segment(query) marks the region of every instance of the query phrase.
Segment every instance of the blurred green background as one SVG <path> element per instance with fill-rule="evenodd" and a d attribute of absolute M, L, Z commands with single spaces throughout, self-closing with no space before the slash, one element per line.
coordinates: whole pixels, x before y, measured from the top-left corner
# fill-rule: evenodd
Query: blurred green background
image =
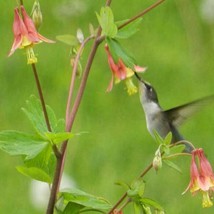
<path fill-rule="evenodd" d="M 114 204 L 124 191 L 121 187 L 114 185 L 116 181 L 124 181 L 130 183 L 151 161 L 157 145 L 147 131 L 143 111 L 140 104 L 138 95 L 128 96 L 124 89 L 123 83 L 115 86 L 111 93 L 105 93 L 111 74 L 108 66 L 105 52 L 102 44 L 97 53 L 88 81 L 85 93 L 75 123 L 73 131 L 78 132 L 85 131 L 89 133 L 75 138 L 69 143 L 65 171 L 74 181 L 79 188 L 92 194 L 102 196 Z M 144 17 L 138 33 L 130 39 L 120 42 L 136 57 L 138 64 L 149 67 L 143 77 L 152 84 L 158 92 L 161 104 L 165 109 L 214 93 L 214 29 L 213 2 L 206 0 L 178 0 L 174 1 L 166 1 Z M 12 33 L 13 11 L 17 1 L 13 1 L 1 1 L 0 31 L 1 39 L 0 64 L 0 130 L 13 129 L 32 132 L 32 128 L 21 109 L 31 94 L 37 94 L 31 67 L 26 65 L 26 56 L 19 49 L 11 58 L 6 57 L 12 45 L 13 37 Z M 189 170 L 190 158 L 180 158 L 175 161 L 183 169 L 183 174 L 179 174 L 166 166 L 156 174 L 153 170 L 145 177 L 146 183 L 145 197 L 150 197 L 160 202 L 168 213 L 172 214 L 187 213 L 214 213 L 214 207 L 207 209 L 201 209 L 201 194 L 192 197 L 190 193 L 181 196 L 189 181 Z M 35 50 L 39 57 L 38 70 L 46 101 L 55 111 L 58 117 L 64 117 L 69 82 L 71 71 L 69 61 L 70 47 L 58 42 L 54 44 L 43 44 L 36 46 Z M 99 11 L 105 1 L 95 0 L 53 0 L 40 2 L 42 7 L 44 22 L 40 32 L 45 36 L 52 39 L 61 34 L 76 34 L 76 30 L 80 27 L 87 36 L 89 23 L 97 26 L 95 11 Z M 29 192 L 31 181 L 17 172 L 15 166 L 21 164 L 21 159 L 17 157 L 11 157 L 0 151 L 0 213 L 38 214 L 46 211 L 34 208 Z M 214 116 L 213 103 L 181 127 L 181 133 L 198 147 L 203 147 L 207 156 L 212 164 L 214 164 L 214 142 L 213 138 Z M 115 15 L 115 20 L 122 20 L 131 17 L 156 1 L 150 0 L 135 0 L 130 3 L 125 0 L 112 1 L 112 9 Z M 30 12 L 34 0 L 24 1 L 26 10 Z M 133 213 L 130 204 L 124 213 Z M 82 59 L 84 64 L 89 49 L 88 47 Z"/>

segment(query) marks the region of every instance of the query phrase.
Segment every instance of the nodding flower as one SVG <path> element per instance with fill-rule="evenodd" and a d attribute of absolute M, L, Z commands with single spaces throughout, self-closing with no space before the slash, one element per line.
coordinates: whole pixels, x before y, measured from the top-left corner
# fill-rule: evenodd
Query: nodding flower
<path fill-rule="evenodd" d="M 135 65 L 134 66 L 134 71 L 131 68 L 127 67 L 121 58 L 119 58 L 117 63 L 116 64 L 109 49 L 108 45 L 106 43 L 105 48 L 108 58 L 108 63 L 112 72 L 112 76 L 108 87 L 106 92 L 110 92 L 112 90 L 114 81 L 115 81 L 115 85 L 116 84 L 123 80 L 125 81 L 126 86 L 128 94 L 131 95 L 137 92 L 137 88 L 134 84 L 131 77 L 134 75 L 134 72 L 144 72 L 146 69 L 146 68 Z"/>
<path fill-rule="evenodd" d="M 202 207 L 209 207 L 213 206 L 213 202 L 211 200 L 211 196 L 214 190 L 214 174 L 211 165 L 205 156 L 203 149 L 199 148 L 192 151 L 192 157 L 190 169 L 190 182 L 187 188 L 184 192 L 184 193 L 188 191 L 189 189 L 192 194 L 196 194 L 197 192 L 201 192 L 202 194 Z"/>
<path fill-rule="evenodd" d="M 9 56 L 11 56 L 18 48 L 22 49 L 23 48 L 27 51 L 28 64 L 36 63 L 37 59 L 35 55 L 34 56 L 33 48 L 32 48 L 34 44 L 37 44 L 43 41 L 49 43 L 54 43 L 54 41 L 47 39 L 37 32 L 36 28 L 32 20 L 28 15 L 24 7 L 25 6 L 20 6 L 20 11 L 19 8 L 15 8 L 14 12 L 14 16 L 13 29 L 14 39 L 12 47 L 8 55 Z"/>

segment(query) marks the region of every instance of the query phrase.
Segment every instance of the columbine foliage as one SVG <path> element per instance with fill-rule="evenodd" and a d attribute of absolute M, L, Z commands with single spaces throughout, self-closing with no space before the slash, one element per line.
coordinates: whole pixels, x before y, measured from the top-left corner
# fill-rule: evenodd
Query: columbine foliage
<path fill-rule="evenodd" d="M 59 199 L 57 203 L 57 205 L 59 213 L 65 214 L 66 213 L 74 214 L 75 213 L 79 213 L 85 211 L 89 209 L 95 211 L 109 210 L 112 206 L 107 200 L 101 197 L 94 196 L 77 189 L 67 189 L 59 193 Z"/>
<path fill-rule="evenodd" d="M 52 145 L 55 144 L 57 145 L 61 143 L 65 140 L 72 138 L 73 134 L 63 131 L 65 126 L 64 120 L 60 119 L 60 120 L 57 119 L 53 110 L 48 106 L 46 106 L 48 114 L 50 120 L 51 128 L 53 132 L 49 132 L 45 121 L 43 112 L 39 100 L 35 96 L 31 96 L 29 100 L 26 101 L 26 108 L 21 108 L 27 116 L 31 123 L 35 131 L 34 135 L 23 132 L 15 131 L 4 131 L 0 132 L 0 149 L 12 155 L 19 155 L 23 157 L 23 166 L 18 166 L 17 170 L 21 173 L 34 179 L 50 183 L 52 182 L 53 173 L 55 164 L 55 157 L 52 150 Z"/>

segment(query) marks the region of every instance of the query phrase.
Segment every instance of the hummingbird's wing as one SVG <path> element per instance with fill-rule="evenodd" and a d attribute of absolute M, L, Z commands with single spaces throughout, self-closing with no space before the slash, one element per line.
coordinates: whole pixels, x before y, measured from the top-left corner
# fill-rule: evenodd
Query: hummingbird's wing
<path fill-rule="evenodd" d="M 182 124 L 190 117 L 201 109 L 209 104 L 214 101 L 214 95 L 213 95 L 206 97 L 180 106 L 164 111 L 166 114 L 169 120 L 172 124 L 176 127 Z"/>

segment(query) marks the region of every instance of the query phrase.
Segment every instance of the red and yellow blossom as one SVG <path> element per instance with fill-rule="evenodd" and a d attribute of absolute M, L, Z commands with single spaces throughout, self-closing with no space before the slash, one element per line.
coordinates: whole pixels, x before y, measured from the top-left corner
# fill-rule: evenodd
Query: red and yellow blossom
<path fill-rule="evenodd" d="M 117 63 L 116 64 L 110 52 L 108 45 L 106 43 L 105 48 L 108 58 L 108 63 L 112 72 L 112 76 L 108 87 L 106 92 L 110 92 L 111 91 L 113 87 L 113 83 L 115 82 L 115 84 L 116 84 L 123 80 L 125 81 L 126 86 L 128 94 L 131 95 L 137 92 L 137 88 L 132 81 L 131 77 L 134 75 L 134 72 L 143 72 L 147 69 L 146 68 L 135 65 L 134 68 L 135 71 L 134 71 L 130 68 L 125 65 L 122 59 L 119 58 Z"/>
<path fill-rule="evenodd" d="M 14 41 L 11 49 L 8 56 L 11 56 L 18 48 L 22 49 L 23 47 L 26 51 L 28 60 L 28 64 L 36 63 L 37 59 L 33 51 L 33 45 L 39 43 L 43 41 L 49 43 L 53 43 L 55 42 L 44 37 L 38 33 L 32 20 L 28 15 L 24 7 L 20 5 L 20 10 L 19 8 L 15 8 L 14 13 L 13 31 L 14 37 Z"/>
<path fill-rule="evenodd" d="M 211 200 L 211 194 L 213 193 L 214 189 L 214 174 L 211 166 L 209 162 L 205 156 L 204 153 L 203 149 L 199 148 L 192 151 L 192 157 L 190 171 L 190 175 L 191 177 L 190 182 L 187 188 L 184 193 L 189 190 L 193 194 L 198 193 L 196 192 L 201 192 L 203 197 L 202 202 L 202 206 L 205 207 L 209 207 L 213 206 L 213 202 Z"/>

